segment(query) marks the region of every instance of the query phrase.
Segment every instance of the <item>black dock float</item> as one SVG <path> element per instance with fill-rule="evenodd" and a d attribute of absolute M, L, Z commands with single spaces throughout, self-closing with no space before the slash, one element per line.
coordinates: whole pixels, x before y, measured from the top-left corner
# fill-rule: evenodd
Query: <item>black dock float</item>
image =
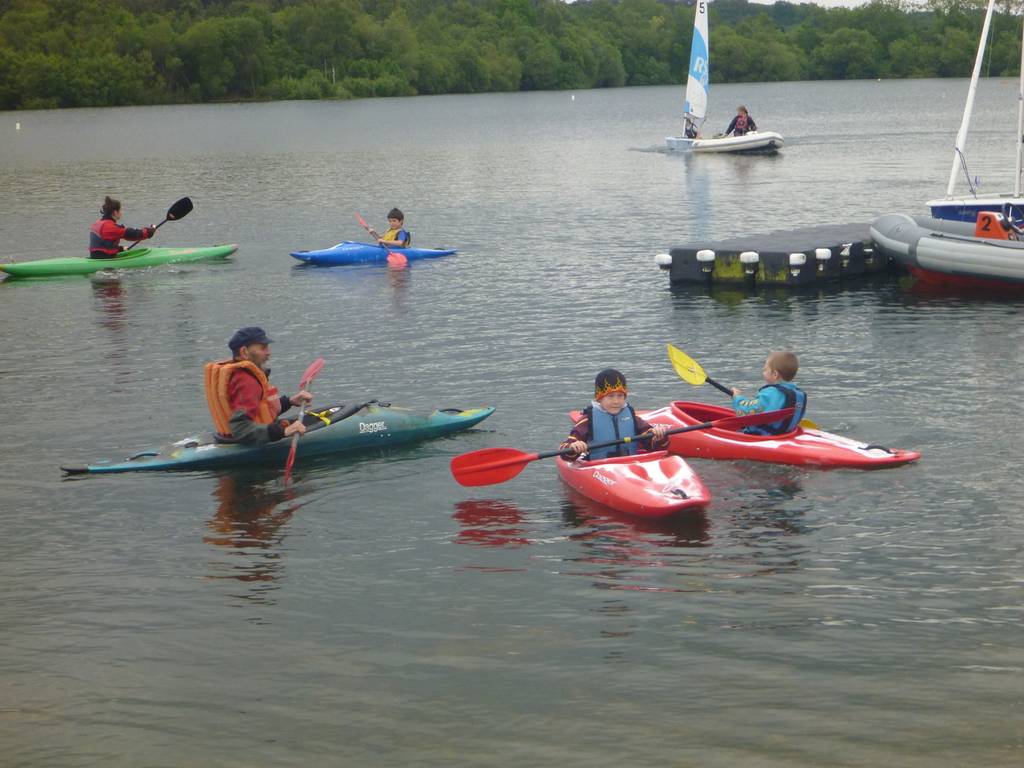
<path fill-rule="evenodd" d="M 826 225 L 740 237 L 672 248 L 668 254 L 658 254 L 656 264 L 669 271 L 671 283 L 745 283 L 784 286 L 803 286 L 884 272 L 894 267 L 889 258 L 875 251 L 870 236 L 868 223 Z"/>

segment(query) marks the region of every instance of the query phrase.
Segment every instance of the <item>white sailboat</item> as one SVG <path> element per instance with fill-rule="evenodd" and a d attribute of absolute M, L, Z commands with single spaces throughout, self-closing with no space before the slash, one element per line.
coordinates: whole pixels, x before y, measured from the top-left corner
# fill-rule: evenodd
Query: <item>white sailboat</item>
<path fill-rule="evenodd" d="M 1022 31 L 1022 47 L 1021 70 L 1018 86 L 1018 107 L 1015 184 L 1013 193 L 979 196 L 967 172 L 965 152 L 975 96 L 986 47 L 995 0 L 989 0 L 961 124 L 956 139 L 952 166 L 949 177 L 945 198 L 928 201 L 928 206 L 934 218 L 951 220 L 975 222 L 980 211 L 1003 212 L 1011 221 L 1020 222 L 1024 217 L 1024 198 L 1021 187 L 1022 157 L 1024 150 L 1024 31 Z M 962 172 L 966 176 L 971 195 L 967 197 L 956 197 L 954 193 L 957 179 Z"/>
<path fill-rule="evenodd" d="M 666 144 L 669 149 L 706 153 L 772 152 L 780 148 L 784 143 L 782 135 L 774 132 L 752 131 L 740 136 L 718 136 L 711 138 L 700 138 L 700 129 L 706 117 L 709 87 L 708 0 L 698 0 L 695 6 L 695 15 L 688 77 L 684 107 L 684 137 L 666 137 Z"/>

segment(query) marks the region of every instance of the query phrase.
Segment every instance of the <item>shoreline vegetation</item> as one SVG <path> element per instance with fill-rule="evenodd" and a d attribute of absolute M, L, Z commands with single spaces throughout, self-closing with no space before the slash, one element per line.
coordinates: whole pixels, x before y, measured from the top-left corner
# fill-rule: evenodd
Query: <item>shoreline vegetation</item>
<path fill-rule="evenodd" d="M 299 99 L 330 99 L 680 84 L 686 81 L 694 6 L 665 0 L 471 0 L 25 0 L 0 0 L 0 110 Z M 782 2 L 764 6 L 742 0 L 717 0 L 710 4 L 714 83 L 883 78 L 969 77 L 985 10 L 982 0 L 877 0 L 855 8 L 831 8 Z M 1021 21 L 1006 12 L 995 14 L 982 75 L 1017 76 L 1020 61 Z"/>

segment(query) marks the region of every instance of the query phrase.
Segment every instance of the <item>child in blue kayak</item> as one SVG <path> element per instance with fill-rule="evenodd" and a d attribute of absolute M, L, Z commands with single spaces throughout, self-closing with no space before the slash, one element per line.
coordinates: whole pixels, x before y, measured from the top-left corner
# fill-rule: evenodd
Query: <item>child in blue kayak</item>
<path fill-rule="evenodd" d="M 569 436 L 559 447 L 566 453 L 577 457 L 586 452 L 588 442 L 602 443 L 640 435 L 649 432 L 650 436 L 636 441 L 593 450 L 589 455 L 590 461 L 618 456 L 636 455 L 641 447 L 645 451 L 660 449 L 667 445 L 669 439 L 664 435 L 668 428 L 663 425 L 652 425 L 638 416 L 627 400 L 628 391 L 625 376 L 618 371 L 610 368 L 598 373 L 595 380 L 595 394 L 590 406 L 584 409 L 582 417 L 574 426 Z"/>
<path fill-rule="evenodd" d="M 382 246 L 391 247 L 408 248 L 411 244 L 411 234 L 404 227 L 404 215 L 401 210 L 394 208 L 389 211 L 387 216 L 388 220 L 389 228 L 385 233 L 379 234 L 372 228 L 368 231 L 372 236 L 377 239 L 377 243 Z"/>
<path fill-rule="evenodd" d="M 794 353 L 786 351 L 770 352 L 764 363 L 763 376 L 766 383 L 754 397 L 743 397 L 740 389 L 733 388 L 733 407 L 737 415 L 753 414 L 794 407 L 794 414 L 790 418 L 770 424 L 748 427 L 741 431 L 749 434 L 774 435 L 789 433 L 796 429 L 806 410 L 807 400 L 806 393 L 792 382 L 799 368 L 798 358 Z"/>

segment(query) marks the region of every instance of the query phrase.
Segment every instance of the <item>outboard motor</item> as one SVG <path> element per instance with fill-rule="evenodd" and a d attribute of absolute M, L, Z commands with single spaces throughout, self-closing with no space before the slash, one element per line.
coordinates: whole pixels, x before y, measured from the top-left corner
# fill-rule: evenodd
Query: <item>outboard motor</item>
<path fill-rule="evenodd" d="M 1000 240 L 1017 240 L 1017 232 L 1005 215 L 1000 212 L 982 211 L 978 213 L 974 235 L 981 238 Z"/>

